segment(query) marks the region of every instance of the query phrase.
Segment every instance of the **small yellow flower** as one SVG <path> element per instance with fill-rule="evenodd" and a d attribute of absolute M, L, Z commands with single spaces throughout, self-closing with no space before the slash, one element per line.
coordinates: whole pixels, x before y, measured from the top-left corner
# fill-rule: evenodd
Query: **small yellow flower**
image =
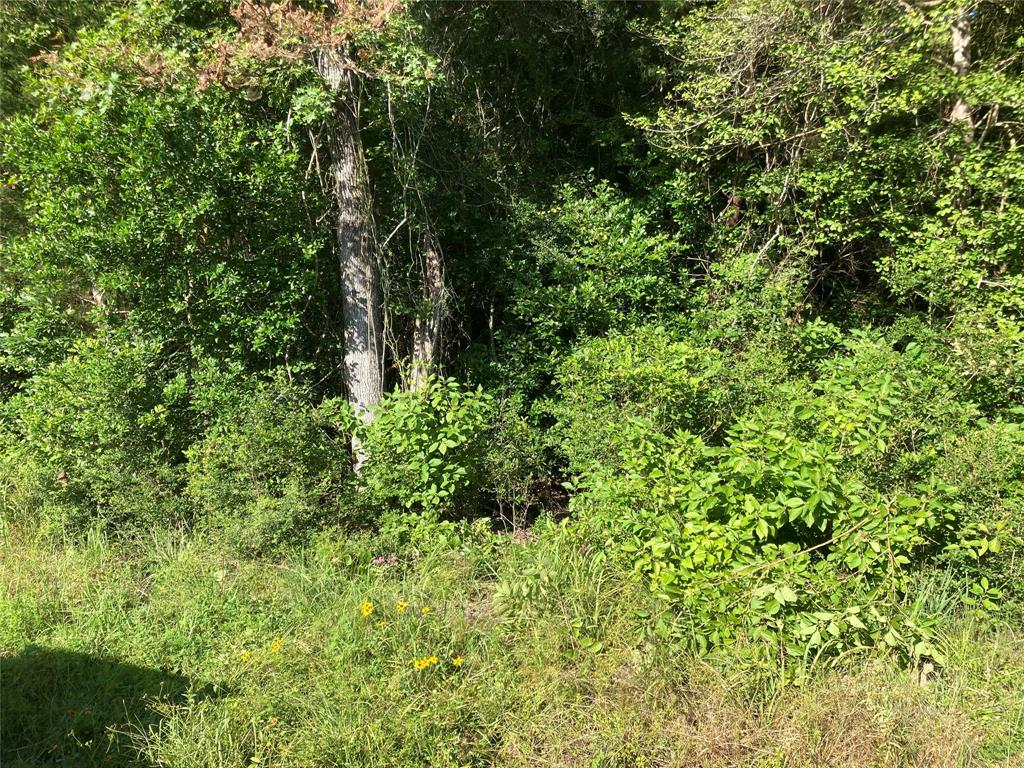
<path fill-rule="evenodd" d="M 382 628 L 386 625 L 386 621 L 382 619 L 377 622 L 377 626 L 378 628 Z"/>
<path fill-rule="evenodd" d="M 280 653 L 281 649 L 283 645 L 283 637 L 275 637 L 270 646 L 270 652 L 276 654 Z"/>
<path fill-rule="evenodd" d="M 250 659 L 252 654 L 247 650 L 240 653 L 240 660 L 244 662 Z"/>
<path fill-rule="evenodd" d="M 421 670 L 426 669 L 438 663 L 438 656 L 433 655 L 414 660 L 414 668 L 417 670 Z"/>
<path fill-rule="evenodd" d="M 406 611 L 409 606 L 406 602 L 399 601 L 396 605 L 396 610 L 401 613 Z"/>
<path fill-rule="evenodd" d="M 452 659 L 452 664 L 457 667 L 461 667 L 463 663 L 463 656 L 457 656 Z"/>
<path fill-rule="evenodd" d="M 365 601 L 360 607 L 361 612 L 364 617 L 368 617 L 373 613 L 374 609 L 373 603 L 369 601 Z"/>
<path fill-rule="evenodd" d="M 421 608 L 421 613 L 425 615 L 431 612 L 431 608 L 425 606 Z"/>

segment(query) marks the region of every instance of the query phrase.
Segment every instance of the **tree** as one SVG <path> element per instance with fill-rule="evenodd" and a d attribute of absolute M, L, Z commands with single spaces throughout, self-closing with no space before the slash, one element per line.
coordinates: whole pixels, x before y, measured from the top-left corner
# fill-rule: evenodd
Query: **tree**
<path fill-rule="evenodd" d="M 368 176 L 359 123 L 359 89 L 357 75 L 342 51 L 336 45 L 327 45 L 316 52 L 317 69 L 335 95 L 337 106 L 326 130 L 330 161 L 330 174 L 336 210 L 335 234 L 337 255 L 342 288 L 343 361 L 346 394 L 356 413 L 367 422 L 372 418 L 372 406 L 379 402 L 383 394 L 384 358 L 382 295 L 378 258 L 373 246 L 371 228 L 372 210 Z"/>
<path fill-rule="evenodd" d="M 443 325 L 445 320 L 447 292 L 439 243 L 429 232 L 423 239 L 421 272 L 422 276 L 422 305 L 414 319 L 409 381 L 410 389 L 419 390 L 426 385 L 429 376 L 437 368 L 441 351 Z"/>
<path fill-rule="evenodd" d="M 702 204 L 685 215 L 703 218 L 712 227 L 705 262 L 719 276 L 734 268 L 737 279 L 755 269 L 798 276 L 803 304 L 847 309 L 870 289 L 884 302 L 893 295 L 938 317 L 986 307 L 1017 315 L 1019 302 L 1010 287 L 1022 273 L 1019 231 L 1021 67 L 1024 63 L 1017 43 L 1024 4 L 1014 0 L 974 3 L 945 0 L 908 0 L 902 3 L 801 0 L 726 0 L 681 14 L 667 6 L 664 22 L 651 30 L 675 65 L 665 69 L 669 97 L 656 113 L 635 120 L 678 167 L 677 184 Z"/>
<path fill-rule="evenodd" d="M 335 247 L 341 286 L 341 357 L 345 394 L 356 413 L 365 421 L 372 419 L 372 408 L 382 397 L 384 385 L 384 348 L 381 270 L 372 235 L 372 201 L 360 123 L 361 72 L 358 67 L 356 39 L 368 30 L 380 30 L 399 6 L 390 1 L 360 3 L 353 0 L 335 0 L 323 10 L 311 10 L 290 1 L 265 3 L 243 0 L 231 12 L 240 27 L 233 39 L 219 44 L 211 73 L 230 85 L 250 84 L 266 74 L 267 64 L 301 69 L 313 66 L 332 96 L 331 108 L 324 116 L 323 133 L 329 156 L 330 189 L 335 209 Z M 357 465 L 363 460 L 355 445 Z"/>
<path fill-rule="evenodd" d="M 19 228 L 4 226 L 0 292 L 3 314 L 2 361 L 23 381 L 65 356 L 81 337 L 124 331 L 126 336 L 161 347 L 165 366 L 187 376 L 204 356 L 251 371 L 283 366 L 324 366 L 319 347 L 332 331 L 321 320 L 336 289 L 334 276 L 321 269 L 323 235 L 310 227 L 302 201 L 313 191 L 303 178 L 299 149 L 274 112 L 222 89 L 197 91 L 197 73 L 189 49 L 200 52 L 212 33 L 203 20 L 198 28 L 174 18 L 166 7 L 155 3 L 106 18 L 105 23 L 79 31 L 77 42 L 36 61 L 25 95 L 39 106 L 6 120 L 0 128 L 0 165 L 26 225 Z"/>
<path fill-rule="evenodd" d="M 952 49 L 952 65 L 954 73 L 958 78 L 963 78 L 969 73 L 971 61 L 971 41 L 972 33 L 970 16 L 972 11 L 967 5 L 956 10 L 951 27 Z M 973 131 L 973 126 L 970 108 L 962 93 L 958 93 L 951 114 L 951 119 L 955 122 L 963 125 L 969 136 Z"/>

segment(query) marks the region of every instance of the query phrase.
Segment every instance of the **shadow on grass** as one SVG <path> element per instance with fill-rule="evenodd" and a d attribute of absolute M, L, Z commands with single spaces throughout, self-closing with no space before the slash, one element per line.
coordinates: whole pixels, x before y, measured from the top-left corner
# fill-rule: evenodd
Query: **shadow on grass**
<path fill-rule="evenodd" d="M 130 732 L 148 728 L 158 723 L 160 715 L 152 706 L 158 703 L 173 704 L 210 696 L 214 691 L 212 686 L 196 687 L 188 679 L 173 673 L 131 665 L 113 659 L 56 649 L 29 646 L 16 656 L 0 658 L 0 764 L 5 768 L 36 766 L 134 766 L 142 768 L 150 764 L 139 757 L 131 742 Z"/>

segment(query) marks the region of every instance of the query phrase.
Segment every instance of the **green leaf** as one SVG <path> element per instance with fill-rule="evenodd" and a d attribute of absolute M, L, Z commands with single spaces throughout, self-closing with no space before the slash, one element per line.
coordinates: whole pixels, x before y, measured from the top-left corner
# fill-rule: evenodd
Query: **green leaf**
<path fill-rule="evenodd" d="M 774 594 L 775 600 L 782 604 L 796 602 L 798 598 L 797 594 L 792 589 L 785 585 L 780 585 L 776 590 Z"/>

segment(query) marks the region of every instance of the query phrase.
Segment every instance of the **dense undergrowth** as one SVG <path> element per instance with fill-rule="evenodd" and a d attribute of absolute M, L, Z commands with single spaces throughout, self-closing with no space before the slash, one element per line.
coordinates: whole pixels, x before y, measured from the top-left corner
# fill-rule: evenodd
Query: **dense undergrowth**
<path fill-rule="evenodd" d="M 698 3 L 169 0 L 7 0 L 0 7 L 0 644 L 3 765 L 302 766 L 1024 766 L 1024 180 L 1024 3 L 1019 1 L 719 0 Z M 380 303 L 379 327 L 352 310 L 355 260 Z M 327 52 L 343 58 L 344 88 L 321 67 Z"/>

